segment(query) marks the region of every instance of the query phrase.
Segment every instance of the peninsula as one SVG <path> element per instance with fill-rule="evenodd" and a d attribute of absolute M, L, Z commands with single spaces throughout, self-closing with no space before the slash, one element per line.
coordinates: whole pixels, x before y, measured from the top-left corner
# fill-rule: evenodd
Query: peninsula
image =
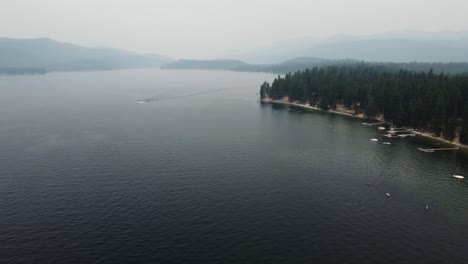
<path fill-rule="evenodd" d="M 284 104 L 311 110 L 323 111 L 365 119 L 371 119 L 390 122 L 398 126 L 402 126 L 414 129 L 417 134 L 447 143 L 467 148 L 468 140 L 468 74 L 436 74 L 431 70 L 427 72 L 417 72 L 395 69 L 381 66 L 362 64 L 353 65 L 330 66 L 319 68 L 315 68 L 279 76 L 271 84 L 264 82 L 260 88 L 260 100 L 265 103 Z"/>

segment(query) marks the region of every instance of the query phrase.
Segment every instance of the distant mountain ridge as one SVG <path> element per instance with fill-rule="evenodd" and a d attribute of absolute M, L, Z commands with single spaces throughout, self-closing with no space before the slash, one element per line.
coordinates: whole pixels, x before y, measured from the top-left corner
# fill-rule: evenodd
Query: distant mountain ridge
<path fill-rule="evenodd" d="M 30 39 L 22 39 L 0 38 L 0 68 L 14 68 L 18 69 L 25 68 L 40 68 L 49 71 L 65 71 L 88 70 L 104 70 L 132 68 L 158 67 L 163 64 L 170 62 L 171 58 L 154 54 L 143 54 L 110 48 L 90 48 L 58 41 L 46 38 Z"/>
<path fill-rule="evenodd" d="M 449 31 L 437 32 L 411 31 L 403 31 L 361 36 L 339 35 L 326 39 L 320 39 L 313 37 L 287 40 L 272 44 L 273 46 L 229 57 L 237 59 L 193 60 L 182 59 L 175 61 L 168 57 L 152 54 L 143 54 L 105 47 L 87 47 L 61 42 L 47 38 L 25 39 L 0 38 L 0 74 L 38 74 L 50 71 L 107 70 L 116 69 L 159 67 L 166 69 L 194 69 L 248 71 L 282 73 L 293 72 L 309 68 L 332 65 L 366 62 L 375 63 L 383 63 L 387 66 L 417 71 L 421 70 L 426 71 L 433 67 L 435 71 L 451 73 L 468 72 L 468 31 L 453 32 Z"/>
<path fill-rule="evenodd" d="M 296 57 L 318 57 L 334 59 L 349 59 L 382 62 L 429 62 L 433 63 L 438 62 L 468 62 L 468 31 L 443 31 L 437 32 L 415 31 L 395 31 L 386 33 L 356 36 L 350 35 L 338 35 L 327 38 L 321 39 L 314 37 L 307 37 L 285 40 L 273 43 L 261 49 L 257 49 L 236 54 L 227 54 L 226 56 L 234 57 L 243 60 L 256 63 L 267 64 L 285 60 Z"/>

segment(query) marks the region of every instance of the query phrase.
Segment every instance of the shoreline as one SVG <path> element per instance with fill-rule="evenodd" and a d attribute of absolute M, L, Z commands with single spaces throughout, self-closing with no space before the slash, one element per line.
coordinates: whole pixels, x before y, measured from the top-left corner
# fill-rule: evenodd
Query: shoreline
<path fill-rule="evenodd" d="M 340 115 L 352 117 L 357 119 L 366 120 L 373 120 L 381 122 L 384 122 L 384 120 L 376 119 L 371 119 L 367 118 L 362 114 L 357 115 L 347 112 L 340 111 L 334 110 L 324 110 L 317 107 L 311 106 L 308 104 L 303 104 L 295 102 L 291 102 L 284 100 L 273 100 L 269 98 L 265 98 L 267 99 L 261 99 L 258 101 L 265 103 L 275 104 L 279 104 L 293 106 L 309 110 L 312 110 L 327 113 L 332 113 Z"/>
<path fill-rule="evenodd" d="M 278 104 L 298 107 L 303 109 L 316 111 L 326 113 L 331 113 L 339 115 L 346 116 L 362 120 L 373 120 L 379 122 L 385 122 L 385 120 L 378 118 L 371 119 L 367 118 L 362 114 L 356 115 L 349 112 L 345 112 L 336 110 L 325 110 L 305 104 L 294 102 L 289 102 L 286 97 L 282 100 L 274 100 L 270 98 L 259 99 L 259 102 L 273 104 Z M 443 138 L 434 136 L 426 132 L 422 132 L 412 128 L 408 128 L 413 130 L 416 135 L 422 137 L 459 148 L 462 150 L 468 151 L 468 145 L 460 144 L 462 143 L 452 142 Z"/>

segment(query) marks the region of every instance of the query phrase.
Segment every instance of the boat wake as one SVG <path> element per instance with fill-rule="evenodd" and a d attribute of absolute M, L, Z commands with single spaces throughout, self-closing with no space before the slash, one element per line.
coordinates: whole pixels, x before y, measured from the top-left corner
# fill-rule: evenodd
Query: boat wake
<path fill-rule="evenodd" d="M 217 89 L 204 91 L 195 93 L 180 95 L 166 96 L 162 96 L 160 95 L 147 98 L 143 99 L 137 101 L 137 104 L 141 104 L 159 101 L 162 101 L 176 99 L 184 98 L 209 94 L 220 92 L 227 90 L 229 90 L 229 88 L 224 88 L 226 89 Z"/>

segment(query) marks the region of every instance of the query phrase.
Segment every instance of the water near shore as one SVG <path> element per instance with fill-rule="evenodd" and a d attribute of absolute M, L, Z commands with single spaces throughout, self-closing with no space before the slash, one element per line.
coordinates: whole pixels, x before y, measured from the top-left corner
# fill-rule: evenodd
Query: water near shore
<path fill-rule="evenodd" d="M 309 111 L 318 111 L 320 112 L 334 114 L 351 117 L 359 119 L 370 120 L 362 113 L 358 114 L 354 114 L 352 110 L 346 108 L 342 105 L 336 105 L 341 109 L 331 110 L 323 110 L 317 107 L 312 106 L 298 102 L 289 102 L 287 96 L 281 100 L 274 100 L 270 98 L 266 98 L 259 100 L 263 103 L 267 103 L 283 105 L 290 107 L 300 108 Z M 407 128 L 420 137 L 426 138 L 424 139 L 435 142 L 436 144 L 440 143 L 459 148 L 464 152 L 468 152 L 468 145 L 462 144 L 456 138 L 456 142 L 447 140 L 441 137 L 437 137 L 432 133 L 428 131 L 421 131 L 410 128 Z M 379 118 L 373 119 L 375 121 L 368 121 L 371 123 L 365 123 L 368 125 L 375 124 L 381 122 L 385 123 L 386 122 L 383 117 L 383 114 Z"/>
<path fill-rule="evenodd" d="M 286 107 L 258 103 L 256 94 L 261 83 L 275 78 L 270 74 L 199 71 L 132 70 L 101 72 L 53 73 L 42 76 L 0 76 L 0 179 L 0 263 L 220 263 L 466 263 L 465 249 L 468 245 L 468 182 L 449 177 L 459 169 L 459 174 L 468 175 L 468 161 L 455 152 L 423 153 L 415 148 L 429 146 L 412 139 L 393 140 L 391 145 L 370 142 L 370 138 L 380 138 L 380 132 L 353 118 L 319 113 L 302 113 Z"/>

